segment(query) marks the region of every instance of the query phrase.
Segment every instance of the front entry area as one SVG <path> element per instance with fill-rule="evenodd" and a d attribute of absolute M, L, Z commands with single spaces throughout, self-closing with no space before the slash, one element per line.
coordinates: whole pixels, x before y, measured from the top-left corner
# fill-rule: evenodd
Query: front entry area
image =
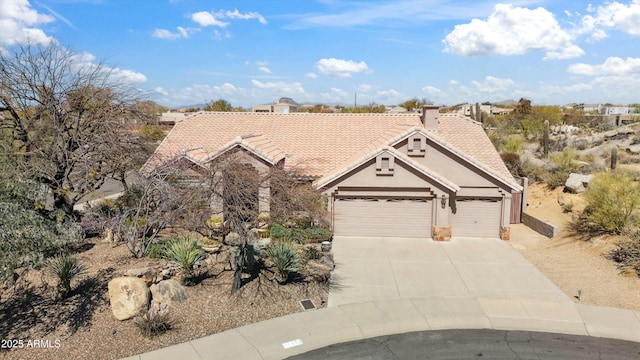
<path fill-rule="evenodd" d="M 425 198 L 336 198 L 334 204 L 334 235 L 339 236 L 383 237 L 430 238 L 432 233 L 432 200 Z"/>

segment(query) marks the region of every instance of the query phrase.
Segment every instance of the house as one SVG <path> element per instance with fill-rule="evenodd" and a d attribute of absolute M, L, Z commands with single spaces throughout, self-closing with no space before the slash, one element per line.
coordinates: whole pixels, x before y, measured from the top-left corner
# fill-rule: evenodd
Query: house
<path fill-rule="evenodd" d="M 257 105 L 252 107 L 252 112 L 269 113 L 292 113 L 297 112 L 300 105 L 292 99 L 287 97 L 283 97 L 278 99 L 275 103 L 269 104 Z"/>
<path fill-rule="evenodd" d="M 326 198 L 335 236 L 389 236 L 431 238 L 446 240 L 452 237 L 487 237 L 509 239 L 510 222 L 518 222 L 523 188 L 511 175 L 479 123 L 459 114 L 440 114 L 437 106 L 424 106 L 422 113 L 387 114 L 383 113 L 349 114 L 296 113 L 290 114 L 201 112 L 176 124 L 144 167 L 148 170 L 163 159 L 181 157 L 195 164 L 204 166 L 224 154 L 236 154 L 239 161 L 250 164 L 260 173 L 276 165 L 292 169 L 311 179 Z M 269 188 L 260 188 L 259 212 L 269 212 Z"/>

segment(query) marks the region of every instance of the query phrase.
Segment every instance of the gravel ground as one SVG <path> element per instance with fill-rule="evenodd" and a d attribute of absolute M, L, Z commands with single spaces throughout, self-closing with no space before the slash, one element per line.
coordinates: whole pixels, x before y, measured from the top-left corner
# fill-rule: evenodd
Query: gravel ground
<path fill-rule="evenodd" d="M 548 190 L 545 186 L 533 185 L 529 188 L 528 213 L 540 219 L 554 224 L 560 228 L 559 235 L 551 239 L 535 234 L 523 225 L 513 226 L 514 235 L 527 233 L 527 236 L 512 236 L 512 245 L 517 249 L 535 266 L 540 270 L 565 293 L 576 301 L 585 304 L 621 308 L 640 311 L 640 278 L 635 274 L 622 272 L 614 261 L 607 259 L 606 255 L 615 245 L 618 238 L 614 236 L 602 236 L 588 240 L 581 239 L 567 230 L 567 223 L 571 221 L 571 214 L 563 213 L 561 203 L 575 203 L 574 213 L 582 207 L 581 195 L 563 194 L 562 189 Z M 577 298 L 578 290 L 583 290 L 579 301 Z"/>
<path fill-rule="evenodd" d="M 131 321 L 119 321 L 114 319 L 109 306 L 106 286 L 109 279 L 124 273 L 127 269 L 151 265 L 154 261 L 143 259 L 132 259 L 124 245 L 112 249 L 104 243 L 96 242 L 92 248 L 78 254 L 84 264 L 89 265 L 89 270 L 76 293 L 64 301 L 55 301 L 54 280 L 44 273 L 31 273 L 28 278 L 35 286 L 25 288 L 21 296 L 13 296 L 8 292 L 0 292 L 0 340 L 23 340 L 24 348 L 11 351 L 0 351 L 0 359 L 117 359 L 146 352 L 242 326 L 248 324 L 301 311 L 300 300 L 310 299 L 319 307 L 324 307 L 323 301 L 328 298 L 328 285 L 315 283 L 296 283 L 280 286 L 261 275 L 246 284 L 238 294 L 231 294 L 232 273 L 221 268 L 210 269 L 209 274 L 218 274 L 205 279 L 198 285 L 186 288 L 189 298 L 185 303 L 170 308 L 172 330 L 150 339 L 144 337 Z M 35 348 L 35 339 L 49 341 L 48 348 Z M 27 348 L 30 339 L 32 347 Z"/>

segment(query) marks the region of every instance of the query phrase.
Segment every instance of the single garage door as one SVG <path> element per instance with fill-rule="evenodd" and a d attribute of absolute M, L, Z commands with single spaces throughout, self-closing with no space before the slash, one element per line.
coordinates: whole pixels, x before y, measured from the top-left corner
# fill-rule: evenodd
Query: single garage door
<path fill-rule="evenodd" d="M 490 237 L 494 238 L 499 237 L 500 231 L 501 207 L 501 202 L 496 199 L 456 199 L 456 213 L 452 215 L 452 219 L 451 224 L 453 237 Z"/>
<path fill-rule="evenodd" d="M 350 198 L 340 198 L 335 200 L 334 206 L 334 234 L 340 236 L 355 236 L 378 237 L 391 236 L 395 237 L 430 238 L 432 234 L 432 201 L 428 199 L 372 199 Z"/>

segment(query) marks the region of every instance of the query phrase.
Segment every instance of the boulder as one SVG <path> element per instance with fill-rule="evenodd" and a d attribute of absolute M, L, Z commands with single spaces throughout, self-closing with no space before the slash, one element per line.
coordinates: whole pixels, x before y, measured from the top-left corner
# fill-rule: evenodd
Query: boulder
<path fill-rule="evenodd" d="M 177 302 L 181 302 L 186 301 L 188 297 L 186 292 L 184 288 L 178 281 L 171 279 L 167 280 L 163 280 L 158 283 L 151 286 L 150 288 L 152 299 L 154 303 L 159 303 L 171 305 Z"/>
<path fill-rule="evenodd" d="M 318 261 L 322 264 L 326 266 L 328 268 L 332 270 L 335 269 L 335 264 L 334 260 L 333 253 L 323 253 Z"/>
<path fill-rule="evenodd" d="M 580 193 L 584 192 L 585 188 L 589 183 L 593 177 L 593 175 L 586 175 L 574 173 L 571 173 L 565 183 L 565 190 L 572 193 Z"/>
<path fill-rule="evenodd" d="M 613 138 L 617 136 L 618 135 L 618 131 L 616 130 L 611 130 L 603 133 L 604 137 L 607 138 Z"/>
<path fill-rule="evenodd" d="M 143 279 L 148 286 L 161 280 L 161 276 L 158 276 L 158 270 L 154 267 L 143 267 L 139 268 L 130 269 L 125 272 L 125 276 L 135 277 Z"/>
<path fill-rule="evenodd" d="M 631 145 L 625 148 L 626 152 L 633 155 L 637 155 L 640 154 L 640 145 L 636 144 L 637 145 Z"/>
<path fill-rule="evenodd" d="M 305 281 L 326 282 L 330 279 L 332 269 L 334 268 L 315 260 L 311 260 L 307 262 L 304 271 L 305 277 Z"/>
<path fill-rule="evenodd" d="M 119 277 L 111 280 L 108 284 L 108 293 L 112 312 L 115 318 L 119 320 L 126 320 L 134 317 L 146 311 L 150 300 L 149 289 L 143 279 L 135 277 Z"/>

